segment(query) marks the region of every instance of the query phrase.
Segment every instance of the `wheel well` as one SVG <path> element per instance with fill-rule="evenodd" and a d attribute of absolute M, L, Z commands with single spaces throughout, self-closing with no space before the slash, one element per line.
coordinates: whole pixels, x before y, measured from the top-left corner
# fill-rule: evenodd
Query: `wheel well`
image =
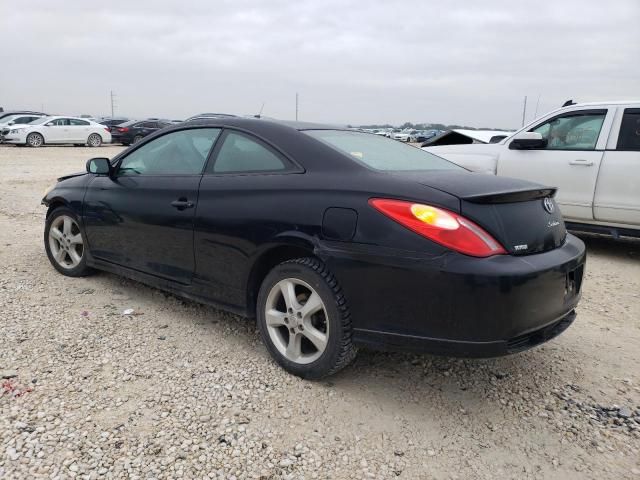
<path fill-rule="evenodd" d="M 58 200 L 50 203 L 46 214 L 46 218 L 48 218 L 53 211 L 57 208 L 65 205 L 64 201 Z"/>
<path fill-rule="evenodd" d="M 259 289 L 264 279 L 267 275 L 274 267 L 283 262 L 288 260 L 305 257 L 315 257 L 312 247 L 292 246 L 279 246 L 271 249 L 261 255 L 254 264 L 247 282 L 247 303 L 246 310 L 249 317 L 255 316 L 255 310 Z"/>

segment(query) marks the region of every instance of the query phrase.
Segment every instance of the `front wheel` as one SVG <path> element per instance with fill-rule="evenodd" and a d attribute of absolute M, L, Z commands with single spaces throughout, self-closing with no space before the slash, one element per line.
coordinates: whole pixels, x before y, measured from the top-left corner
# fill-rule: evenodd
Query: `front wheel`
<path fill-rule="evenodd" d="M 85 276 L 91 273 L 92 269 L 86 265 L 86 243 L 84 235 L 80 227 L 75 213 L 67 207 L 58 207 L 50 214 L 46 221 L 44 235 L 45 249 L 50 262 L 56 270 L 66 276 L 75 277 Z"/>
<path fill-rule="evenodd" d="M 319 379 L 337 372 L 346 366 L 355 358 L 356 349 L 352 342 L 351 318 L 346 300 L 336 279 L 323 263 L 314 258 L 301 258 L 282 263 L 274 268 L 267 276 L 261 286 L 257 303 L 257 323 L 263 340 L 272 357 L 288 372 L 306 379 Z"/>
<path fill-rule="evenodd" d="M 38 133 L 34 132 L 29 134 L 26 139 L 26 144 L 30 146 L 31 147 L 39 147 L 43 145 L 44 143 L 44 139 L 42 135 Z"/>
<path fill-rule="evenodd" d="M 94 133 L 88 136 L 87 145 L 91 147 L 97 147 L 101 146 L 102 142 L 102 137 L 98 134 Z"/>

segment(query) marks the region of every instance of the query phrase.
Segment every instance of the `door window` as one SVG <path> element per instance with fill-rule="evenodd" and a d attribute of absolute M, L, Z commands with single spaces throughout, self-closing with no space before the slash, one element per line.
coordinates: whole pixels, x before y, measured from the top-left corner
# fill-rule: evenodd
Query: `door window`
<path fill-rule="evenodd" d="M 600 111 L 580 112 L 576 112 L 554 118 L 531 130 L 531 131 L 539 133 L 547 140 L 547 150 L 594 150 L 597 142 L 606 113 L 606 109 Z"/>
<path fill-rule="evenodd" d="M 68 126 L 69 124 L 69 119 L 63 118 L 59 118 L 51 121 L 46 125 L 55 126 Z"/>
<path fill-rule="evenodd" d="M 619 135 L 618 137 L 617 150 L 634 151 L 640 151 L 640 109 L 625 109 L 621 124 Z"/>
<path fill-rule="evenodd" d="M 173 132 L 155 139 L 135 150 L 125 157 L 120 164 L 118 176 L 155 175 L 190 175 L 201 174 L 210 150 L 220 133 L 220 129 L 208 128 L 185 130 Z"/>
<path fill-rule="evenodd" d="M 76 119 L 69 119 L 69 124 L 73 126 L 88 126 L 90 125 L 88 121 Z"/>
<path fill-rule="evenodd" d="M 287 169 L 287 165 L 283 159 L 270 148 L 258 141 L 251 138 L 246 135 L 235 132 L 230 132 L 224 137 L 224 142 L 217 155 L 214 164 L 208 168 L 209 173 L 254 172 L 263 172 L 282 171 Z"/>

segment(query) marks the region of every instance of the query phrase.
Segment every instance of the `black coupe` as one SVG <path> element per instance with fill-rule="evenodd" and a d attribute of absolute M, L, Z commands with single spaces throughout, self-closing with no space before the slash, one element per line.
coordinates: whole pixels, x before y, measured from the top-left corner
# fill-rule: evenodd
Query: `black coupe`
<path fill-rule="evenodd" d="M 62 177 L 42 200 L 48 208 L 44 236 L 46 252 L 53 266 L 65 276 L 87 275 L 94 268 L 119 274 L 256 319 L 265 344 L 276 361 L 291 373 L 307 378 L 317 378 L 337 372 L 353 359 L 358 345 L 382 348 L 409 348 L 421 351 L 462 356 L 498 356 L 523 350 L 555 337 L 572 323 L 580 296 L 586 249 L 579 239 L 567 233 L 554 199 L 555 190 L 520 180 L 471 173 L 421 149 L 375 135 L 319 125 L 227 117 L 185 123 L 156 132 L 112 159 L 89 159 L 86 172 Z"/>

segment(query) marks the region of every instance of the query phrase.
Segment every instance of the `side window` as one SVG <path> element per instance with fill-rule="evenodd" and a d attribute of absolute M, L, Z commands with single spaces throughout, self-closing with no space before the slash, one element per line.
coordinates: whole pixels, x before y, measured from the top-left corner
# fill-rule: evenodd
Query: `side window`
<path fill-rule="evenodd" d="M 208 128 L 181 130 L 159 137 L 135 150 L 124 158 L 120 164 L 118 171 L 118 176 L 154 175 L 186 175 L 201 174 L 210 150 L 220 133 L 220 129 Z"/>
<path fill-rule="evenodd" d="M 220 149 L 213 164 L 208 167 L 208 173 L 255 172 L 264 172 L 281 171 L 286 170 L 287 165 L 283 159 L 268 147 L 260 142 L 251 138 L 246 135 L 234 132 L 229 132 L 224 139 L 224 143 Z"/>
<path fill-rule="evenodd" d="M 640 151 L 640 109 L 625 109 L 620 128 L 616 150 L 636 151 Z"/>
<path fill-rule="evenodd" d="M 69 119 L 69 124 L 73 126 L 88 126 L 89 124 L 89 122 L 83 120 L 73 119 Z"/>
<path fill-rule="evenodd" d="M 156 122 L 145 122 L 140 125 L 141 129 L 142 128 L 154 129 L 158 127 L 157 126 Z"/>
<path fill-rule="evenodd" d="M 601 111 L 569 114 L 552 119 L 545 123 L 531 130 L 531 131 L 539 133 L 547 140 L 547 150 L 594 150 L 597 142 L 606 113 L 606 109 Z"/>

